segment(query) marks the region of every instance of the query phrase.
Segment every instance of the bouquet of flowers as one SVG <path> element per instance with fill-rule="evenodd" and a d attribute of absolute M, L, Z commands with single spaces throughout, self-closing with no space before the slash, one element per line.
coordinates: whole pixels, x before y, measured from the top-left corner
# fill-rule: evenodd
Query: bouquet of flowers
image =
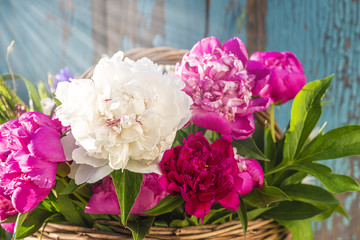
<path fill-rule="evenodd" d="M 96 66 L 91 79 L 76 79 L 66 67 L 60 74 L 50 78 L 48 87 L 41 83 L 36 88 L 29 80 L 14 74 L 0 74 L 0 212 L 0 219 L 3 228 L 14 233 L 12 238 L 19 239 L 32 235 L 45 223 L 67 223 L 90 228 L 99 219 L 118 221 L 131 231 L 134 239 L 144 239 L 151 226 L 180 227 L 192 225 L 216 224 L 238 219 L 246 233 L 248 221 L 257 218 L 273 219 L 293 232 L 293 239 L 312 239 L 311 220 L 323 220 L 335 212 L 348 216 L 334 194 L 360 190 L 359 184 L 351 177 L 334 173 L 319 161 L 356 155 L 360 155 L 360 125 L 350 125 L 324 132 L 324 127 L 315 131 L 324 104 L 322 100 L 331 82 L 333 76 L 307 83 L 301 63 L 292 52 L 257 52 L 249 57 L 244 44 L 238 37 L 221 44 L 215 36 L 200 40 L 176 65 L 174 73 L 163 73 L 157 64 L 146 58 L 136 61 L 126 58 L 120 51 L 110 58 L 104 56 Z M 291 121 L 283 134 L 275 129 L 274 107 L 293 99 Z M 12 80 L 22 79 L 28 88 L 30 103 L 25 105 L 5 83 Z M 269 108 L 271 117 L 265 122 L 255 121 L 253 114 L 267 113 Z M 318 179 L 322 187 L 304 182 L 308 174 Z M 100 230 L 112 230 L 98 223 Z"/>

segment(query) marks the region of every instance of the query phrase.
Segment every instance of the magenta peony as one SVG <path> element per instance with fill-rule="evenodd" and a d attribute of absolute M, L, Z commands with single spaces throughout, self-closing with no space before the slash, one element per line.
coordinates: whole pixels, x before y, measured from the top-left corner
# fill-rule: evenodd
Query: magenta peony
<path fill-rule="evenodd" d="M 269 73 L 269 69 L 258 63 L 249 61 L 247 52 L 244 43 L 238 38 L 234 38 L 226 41 L 222 46 L 218 39 L 214 37 L 210 37 L 201 40 L 195 44 L 191 51 L 185 54 L 181 62 L 176 65 L 176 74 L 180 76 L 186 84 L 184 90 L 193 100 L 191 121 L 197 125 L 226 135 L 230 135 L 237 139 L 244 139 L 249 137 L 254 132 L 255 126 L 252 113 L 262 111 L 268 108 L 270 101 L 268 98 L 254 98 L 267 82 Z"/>
<path fill-rule="evenodd" d="M 159 180 L 161 186 L 173 195 L 181 194 L 185 202 L 185 209 L 188 214 L 204 219 L 205 215 L 209 213 L 211 207 L 215 202 L 219 202 L 224 207 L 231 210 L 237 210 L 240 204 L 238 193 L 244 185 L 235 159 L 233 149 L 231 145 L 232 141 L 231 137 L 227 136 L 220 138 L 210 145 L 207 139 L 199 131 L 196 135 L 190 134 L 188 140 L 184 139 L 184 145 L 180 145 L 166 151 L 159 165 L 163 175 Z"/>
<path fill-rule="evenodd" d="M 120 208 L 114 185 L 111 177 L 107 176 L 108 177 L 103 178 L 102 183 L 94 185 L 93 190 L 93 195 L 90 199 L 88 204 L 85 209 L 85 213 L 98 214 L 120 214 Z M 160 202 L 168 194 L 159 186 L 158 181 L 159 175 L 155 173 L 151 173 L 147 174 L 143 174 L 143 181 L 140 192 L 130 213 L 131 214 L 137 214 L 142 215 L 141 213 L 152 208 Z"/>
<path fill-rule="evenodd" d="M 301 62 L 297 58 L 294 53 L 290 52 L 255 52 L 250 58 L 250 60 L 259 62 L 267 67 L 271 70 L 270 78 L 268 82 L 265 86 L 259 93 L 260 96 L 270 98 L 272 102 L 280 102 L 283 104 L 288 101 L 294 98 L 306 83 L 306 78 Z"/>
<path fill-rule="evenodd" d="M 41 113 L 32 112 L 28 112 L 21 115 L 19 119 L 12 120 L 0 126 L 0 222 L 9 216 L 18 213 L 25 213 L 32 210 L 47 196 L 54 185 L 57 167 L 58 162 L 66 162 L 60 139 L 60 133 L 52 120 L 47 116 Z"/>

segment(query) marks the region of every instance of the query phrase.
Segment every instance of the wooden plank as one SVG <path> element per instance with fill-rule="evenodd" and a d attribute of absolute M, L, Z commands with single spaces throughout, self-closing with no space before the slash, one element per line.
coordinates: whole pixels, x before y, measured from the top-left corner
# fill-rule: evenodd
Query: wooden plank
<path fill-rule="evenodd" d="M 15 40 L 14 50 L 10 58 L 14 72 L 27 77 L 34 82 L 47 80 L 47 72 L 56 73 L 67 64 L 71 71 L 78 74 L 83 72 L 86 68 L 92 64 L 93 58 L 91 31 L 92 33 L 91 20 L 90 1 L 83 1 L 68 0 L 46 1 L 37 0 L 29 1 L 25 0 L 7 1 L 0 1 L 1 30 L 0 45 L 0 68 L 1 72 L 7 72 L 7 67 L 4 61 L 6 53 L 6 48 L 12 40 Z M 18 94 L 22 95 L 26 95 L 26 91 L 23 87 Z"/>
<path fill-rule="evenodd" d="M 323 117 L 320 121 L 319 126 L 327 120 L 328 124 L 324 131 L 347 124 L 360 123 L 360 97 L 359 93 L 360 81 L 360 17 L 360 1 L 344 0 L 314 1 L 310 0 L 300 1 L 293 0 L 286 1 L 267 0 L 267 7 L 266 27 L 267 35 L 266 50 L 285 51 L 293 51 L 302 62 L 309 81 L 321 78 L 335 72 L 335 77 L 326 99 L 333 101 L 323 108 Z M 360 213 L 359 206 L 359 193 L 340 194 L 339 196 L 350 216 L 350 221 L 337 214 L 325 222 L 314 224 L 316 232 L 314 239 L 360 239 L 360 230 L 358 223 Z M 350 174 L 359 181 L 358 171 L 360 160 L 359 156 L 343 160 L 341 159 L 327 163 L 337 173 Z M 281 126 L 285 127 L 289 119 L 290 104 L 287 103 L 285 111 L 278 111 L 277 117 Z"/>

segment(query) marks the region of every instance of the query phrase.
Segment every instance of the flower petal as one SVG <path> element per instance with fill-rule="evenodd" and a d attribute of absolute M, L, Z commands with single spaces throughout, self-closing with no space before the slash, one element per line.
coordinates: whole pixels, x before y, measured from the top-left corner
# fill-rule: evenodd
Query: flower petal
<path fill-rule="evenodd" d="M 65 162 L 66 160 L 63 149 L 62 145 L 61 145 L 59 133 L 53 128 L 45 126 L 40 126 L 34 133 L 32 136 L 28 146 L 30 152 L 34 155 L 45 161 L 56 162 Z"/>
<path fill-rule="evenodd" d="M 199 200 L 195 199 L 191 199 L 185 202 L 185 209 L 188 214 L 195 216 L 201 219 L 202 220 L 204 220 L 204 218 L 209 212 L 211 207 L 211 203 L 209 202 L 200 202 Z"/>
<path fill-rule="evenodd" d="M 229 135 L 231 134 L 231 130 L 229 122 L 226 118 L 221 116 L 216 113 L 212 112 L 208 112 L 201 109 L 202 110 L 194 110 L 193 113 L 191 120 L 194 124 L 204 128 L 207 129 L 215 131 L 225 135 Z"/>
<path fill-rule="evenodd" d="M 230 192 L 226 197 L 218 201 L 222 206 L 230 210 L 235 211 L 239 208 L 240 204 L 240 200 L 238 194 L 234 192 Z"/>
<path fill-rule="evenodd" d="M 239 38 L 235 37 L 235 38 L 227 40 L 223 45 L 223 48 L 226 53 L 231 53 L 235 55 L 236 57 L 240 59 L 244 67 L 247 65 L 248 59 L 249 58 L 248 55 L 245 45 Z"/>
<path fill-rule="evenodd" d="M 200 56 L 204 56 L 202 55 L 207 54 L 213 53 L 216 48 L 220 48 L 221 46 L 221 44 L 219 40 L 215 37 L 209 37 L 201 40 L 194 45 L 190 52 Z"/>
<path fill-rule="evenodd" d="M 75 173 L 75 182 L 78 186 L 79 185 L 86 182 L 90 183 L 94 183 L 98 181 L 108 175 L 114 170 L 108 166 L 110 165 L 106 165 L 101 167 L 93 167 L 89 165 L 84 164 L 80 164 L 82 165 L 79 165 Z"/>

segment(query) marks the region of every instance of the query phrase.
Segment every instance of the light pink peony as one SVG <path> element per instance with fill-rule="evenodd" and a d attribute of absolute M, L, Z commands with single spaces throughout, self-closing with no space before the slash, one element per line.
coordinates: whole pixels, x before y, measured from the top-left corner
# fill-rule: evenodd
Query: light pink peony
<path fill-rule="evenodd" d="M 267 98 L 254 98 L 267 82 L 269 73 L 269 69 L 258 63 L 249 61 L 247 52 L 244 43 L 238 38 L 228 39 L 222 46 L 218 39 L 213 37 L 203 39 L 195 44 L 191 51 L 185 54 L 181 63 L 177 63 L 175 73 L 181 77 L 186 84 L 184 90 L 193 100 L 191 121 L 195 124 L 200 126 L 226 135 L 230 135 L 237 139 L 245 139 L 252 135 L 255 128 L 254 120 L 252 114 L 267 109 L 271 101 Z"/>
<path fill-rule="evenodd" d="M 295 54 L 291 52 L 255 52 L 250 58 L 250 60 L 258 62 L 261 64 L 263 64 L 271 70 L 270 78 L 268 82 L 265 86 L 259 93 L 260 96 L 265 97 L 269 97 L 272 102 L 280 102 L 283 104 L 288 101 L 294 98 L 306 83 L 306 78 L 301 62 L 297 58 Z"/>
<path fill-rule="evenodd" d="M 57 167 L 58 163 L 66 161 L 60 139 L 60 133 L 52 120 L 47 116 L 41 113 L 32 112 L 28 112 L 21 115 L 19 119 L 12 120 L 0 126 L 0 222 L 8 217 L 16 213 L 25 213 L 32 210 L 47 196 L 54 185 Z"/>
<path fill-rule="evenodd" d="M 120 208 L 115 189 L 113 182 L 111 177 L 108 176 L 103 179 L 101 184 L 96 184 L 93 188 L 93 195 L 90 199 L 88 204 L 85 209 L 85 213 L 98 214 L 120 214 Z M 158 181 L 159 175 L 155 173 L 151 173 L 147 174 L 143 174 L 143 181 L 140 192 L 137 198 L 133 207 L 130 212 L 130 214 L 135 214 L 142 215 L 142 211 L 143 212 L 152 208 L 160 202 L 168 194 L 159 186 Z"/>
<path fill-rule="evenodd" d="M 209 213 L 211 207 L 215 202 L 219 202 L 225 208 L 236 211 L 240 204 L 238 193 L 248 183 L 243 183 L 234 155 L 233 149 L 231 145 L 233 139 L 228 136 L 224 136 L 210 145 L 207 139 L 199 131 L 196 135 L 190 134 L 188 140 L 184 139 L 184 145 L 180 145 L 166 151 L 159 165 L 163 175 L 159 180 L 161 186 L 173 195 L 181 194 L 185 202 L 185 209 L 188 214 L 193 215 L 202 219 Z"/>

